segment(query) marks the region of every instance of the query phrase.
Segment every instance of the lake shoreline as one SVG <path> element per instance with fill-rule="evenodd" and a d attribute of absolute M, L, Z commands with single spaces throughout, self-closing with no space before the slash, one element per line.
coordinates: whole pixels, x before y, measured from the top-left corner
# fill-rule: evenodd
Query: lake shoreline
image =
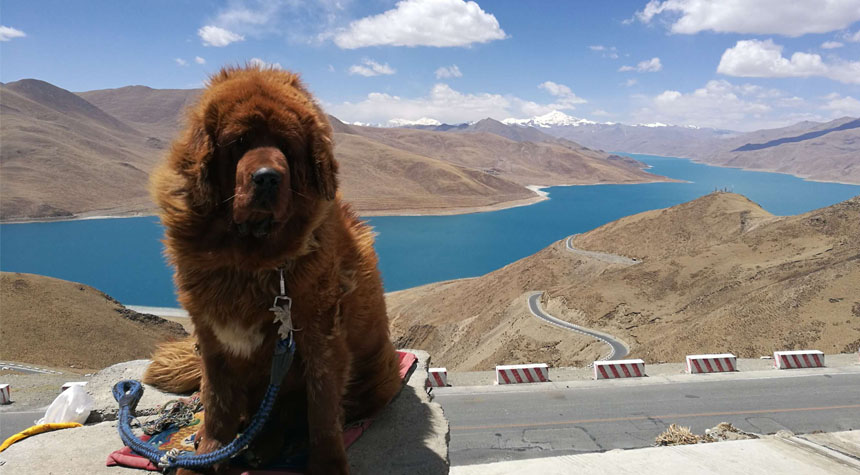
<path fill-rule="evenodd" d="M 636 182 L 608 182 L 538 185 L 527 185 L 523 187 L 534 193 L 533 197 L 507 201 L 503 201 L 485 205 L 461 207 L 437 208 L 398 209 L 388 210 L 358 210 L 359 217 L 376 217 L 399 216 L 407 217 L 418 216 L 444 216 L 463 215 L 504 210 L 514 208 L 532 205 L 549 199 L 549 194 L 542 189 L 559 186 L 633 185 L 653 183 L 668 183 L 680 181 L 666 177 L 656 176 L 655 180 Z M 115 213 L 100 210 L 81 213 L 73 216 L 26 218 L 17 218 L 0 220 L 0 225 L 67 222 L 103 219 L 153 217 L 157 216 L 156 211 L 119 211 Z"/>
<path fill-rule="evenodd" d="M 774 173 L 778 174 L 789 175 L 809 182 L 828 183 L 847 185 L 860 185 L 860 181 L 855 182 L 820 179 L 813 178 L 796 173 L 792 173 L 773 169 L 755 168 L 751 168 L 726 165 L 708 162 L 703 159 L 694 157 L 674 156 L 661 155 L 656 153 L 640 152 L 609 152 L 615 154 L 623 154 L 628 155 L 632 154 L 643 155 L 647 155 L 656 157 L 688 160 L 694 163 L 721 168 L 734 169 L 752 172 Z"/>
<path fill-rule="evenodd" d="M 486 274 L 545 248 L 548 243 L 579 232 L 584 232 L 625 216 L 649 210 L 665 208 L 695 199 L 729 184 L 771 213 L 780 216 L 806 212 L 860 195 L 860 186 L 814 182 L 783 174 L 754 174 L 727 167 L 714 167 L 682 159 L 640 155 L 635 157 L 651 166 L 651 173 L 672 177 L 674 183 L 660 181 L 641 184 L 646 186 L 560 186 L 547 189 L 531 184 L 528 196 L 535 206 L 506 202 L 503 206 L 522 205 L 502 212 L 479 212 L 449 216 L 419 216 L 363 217 L 374 227 L 380 274 L 387 290 L 393 292 L 426 284 Z M 163 229 L 156 218 L 149 217 L 139 209 L 125 208 L 125 217 L 142 217 L 138 219 L 95 219 L 99 217 L 113 218 L 103 209 L 75 222 L 35 224 L 31 226 L 3 226 L 2 267 L 4 271 L 40 274 L 90 285 L 127 304 L 174 308 L 177 304 L 172 279 L 173 272 L 163 256 Z"/>

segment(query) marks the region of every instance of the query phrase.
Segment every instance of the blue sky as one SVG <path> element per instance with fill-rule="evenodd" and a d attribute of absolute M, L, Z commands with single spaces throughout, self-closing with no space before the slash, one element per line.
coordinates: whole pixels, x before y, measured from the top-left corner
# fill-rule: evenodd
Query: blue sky
<path fill-rule="evenodd" d="M 385 124 L 392 119 L 414 120 L 425 117 L 451 123 L 490 118 L 527 118 L 556 109 L 575 117 L 632 124 L 657 122 L 746 130 L 787 125 L 802 120 L 827 120 L 847 115 L 860 116 L 860 0 L 776 0 L 520 1 L 406 0 L 402 1 L 299 0 L 174 1 L 5 1 L 0 22 L 0 81 L 38 78 L 75 92 L 140 84 L 156 88 L 197 88 L 222 65 L 257 60 L 299 72 L 327 110 L 343 120 Z"/>

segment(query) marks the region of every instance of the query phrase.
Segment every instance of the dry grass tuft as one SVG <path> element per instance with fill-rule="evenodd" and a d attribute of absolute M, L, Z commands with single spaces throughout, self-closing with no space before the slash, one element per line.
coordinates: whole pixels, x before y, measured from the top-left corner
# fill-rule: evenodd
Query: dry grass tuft
<path fill-rule="evenodd" d="M 723 422 L 712 428 L 706 430 L 704 435 L 693 434 L 689 427 L 682 427 L 672 423 L 667 430 L 656 437 L 655 444 L 658 446 L 666 446 L 685 445 L 715 442 L 727 440 L 756 439 L 756 435 L 738 429 L 728 422 Z"/>
<path fill-rule="evenodd" d="M 682 427 L 672 423 L 667 430 L 657 436 L 655 443 L 659 446 L 665 446 L 686 445 L 709 442 L 714 442 L 714 439 L 708 435 L 700 436 L 692 433 L 689 427 Z"/>

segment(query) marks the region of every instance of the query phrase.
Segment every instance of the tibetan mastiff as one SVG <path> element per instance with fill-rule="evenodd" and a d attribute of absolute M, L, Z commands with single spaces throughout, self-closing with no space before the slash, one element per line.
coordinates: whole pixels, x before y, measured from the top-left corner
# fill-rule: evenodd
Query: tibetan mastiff
<path fill-rule="evenodd" d="M 384 297 L 370 230 L 338 195 L 337 164 L 333 156 L 332 130 L 327 117 L 295 74 L 278 69 L 250 66 L 224 69 L 212 77 L 196 105 L 189 110 L 186 126 L 152 176 L 151 187 L 165 230 L 166 255 L 174 268 L 179 301 L 192 317 L 194 338 L 167 344 L 157 349 L 143 381 L 170 392 L 187 392 L 199 387 L 205 410 L 204 424 L 197 434 L 197 454 L 212 452 L 235 439 L 254 415 L 268 386 L 271 360 L 278 333 L 271 309 L 284 275 L 285 293 L 290 299 L 296 346 L 295 360 L 282 385 L 275 408 L 264 429 L 246 453 L 246 460 L 264 465 L 287 447 L 308 448 L 308 474 L 347 474 L 348 464 L 342 438 L 344 423 L 368 417 L 386 405 L 401 388 L 397 355 L 390 340 Z"/>

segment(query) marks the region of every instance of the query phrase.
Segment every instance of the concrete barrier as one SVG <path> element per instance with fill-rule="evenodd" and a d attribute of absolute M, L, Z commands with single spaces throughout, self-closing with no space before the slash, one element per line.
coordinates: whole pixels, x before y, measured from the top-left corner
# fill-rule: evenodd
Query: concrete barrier
<path fill-rule="evenodd" d="M 825 361 L 823 352 L 816 350 L 796 350 L 792 351 L 774 351 L 774 366 L 778 369 L 789 369 L 804 368 L 825 367 Z"/>
<path fill-rule="evenodd" d="M 705 354 L 703 355 L 686 355 L 686 361 L 687 373 L 691 374 L 702 373 L 727 372 L 737 371 L 737 359 L 735 355 L 731 354 Z"/>
<path fill-rule="evenodd" d="M 12 402 L 11 399 L 10 384 L 0 384 L 0 404 L 4 405 Z"/>
<path fill-rule="evenodd" d="M 609 379 L 633 377 L 641 377 L 645 376 L 645 362 L 641 359 L 631 359 L 627 360 L 601 361 L 594 361 L 594 378 L 598 380 L 601 379 Z"/>
<path fill-rule="evenodd" d="M 519 365 L 506 365 L 496 366 L 495 372 L 496 374 L 496 384 L 515 384 L 524 383 L 545 382 L 549 382 L 548 367 L 546 364 L 523 364 Z"/>
<path fill-rule="evenodd" d="M 64 383 L 61 387 L 61 393 L 72 386 L 80 386 L 84 387 L 88 384 L 86 383 L 88 382 L 85 381 L 81 382 L 68 382 Z"/>
<path fill-rule="evenodd" d="M 429 368 L 428 375 L 426 383 L 426 387 L 447 387 L 447 368 Z"/>

